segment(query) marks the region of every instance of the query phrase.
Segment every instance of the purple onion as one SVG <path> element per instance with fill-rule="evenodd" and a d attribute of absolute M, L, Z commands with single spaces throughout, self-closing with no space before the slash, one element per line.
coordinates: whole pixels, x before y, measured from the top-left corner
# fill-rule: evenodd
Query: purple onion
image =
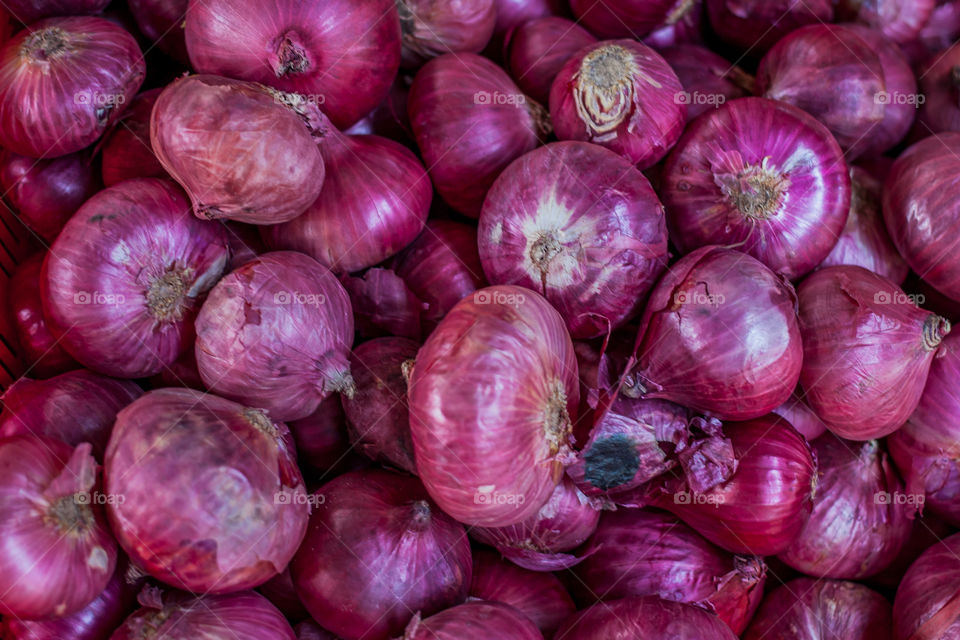
<path fill-rule="evenodd" d="M 190 0 L 127 0 L 128 7 L 136 22 L 138 28 L 151 43 L 155 43 L 160 49 L 180 62 L 185 64 L 189 63 L 189 59 L 185 41 L 183 25 Z"/>
<path fill-rule="evenodd" d="M 307 619 L 309 615 L 296 593 L 295 587 L 288 567 L 272 578 L 257 587 L 257 591 L 266 598 L 289 620 L 294 621 Z"/>
<path fill-rule="evenodd" d="M 659 28 L 677 24 L 680 20 L 689 20 L 689 14 L 697 14 L 701 9 L 700 2 L 688 0 L 619 0 L 615 2 L 593 2 L 589 0 L 570 0 L 571 8 L 580 23 L 600 38 L 640 38 Z"/>
<path fill-rule="evenodd" d="M 925 98 L 918 115 L 919 136 L 924 137 L 933 134 L 950 131 L 960 131 L 960 43 L 954 43 L 949 48 L 932 56 L 919 71 L 920 92 Z"/>
<path fill-rule="evenodd" d="M 108 187 L 127 179 L 142 177 L 168 177 L 167 173 L 153 151 L 150 138 L 150 118 L 155 103 L 162 92 L 161 87 L 139 93 L 124 112 L 111 132 L 107 133 L 102 141 L 101 152 L 102 173 L 104 184 Z"/>
<path fill-rule="evenodd" d="M 402 32 L 401 66 L 408 69 L 415 69 L 428 59 L 447 53 L 467 52 L 480 53 L 487 45 L 493 35 L 496 22 L 496 0 L 398 0 L 397 4 Z"/>
<path fill-rule="evenodd" d="M 909 3 L 904 3 L 897 0 L 839 0 L 836 4 L 837 22 L 857 22 L 873 29 L 887 40 L 896 43 L 907 42 L 918 35 L 930 21 L 938 0 L 913 0 Z"/>
<path fill-rule="evenodd" d="M 834 13 L 834 0 L 807 0 L 803 3 L 792 0 L 705 0 L 710 26 L 720 39 L 748 55 L 759 57 L 784 36 L 805 25 L 832 22 Z"/>
<path fill-rule="evenodd" d="M 389 335 L 418 340 L 422 334 L 422 316 L 426 311 L 426 306 L 410 289 L 401 277 L 392 270 L 380 268 L 370 268 L 360 278 L 346 274 L 340 275 L 340 281 L 350 297 L 358 334 L 363 337 L 377 337 Z"/>
<path fill-rule="evenodd" d="M 720 618 L 696 606 L 665 600 L 653 596 L 624 598 L 596 604 L 572 616 L 561 626 L 555 638 L 565 640 L 596 640 L 600 638 L 642 640 L 735 640 L 736 636 Z"/>
<path fill-rule="evenodd" d="M 715 109 L 727 101 L 754 94 L 754 78 L 724 58 L 702 46 L 691 44 L 679 44 L 659 51 L 677 75 L 684 89 L 683 98 L 687 105 L 687 118 L 688 123 L 703 113 Z"/>
<path fill-rule="evenodd" d="M 592 43 L 596 42 L 596 38 L 581 26 L 566 18 L 554 16 L 549 16 L 528 21 L 518 25 L 511 35 L 505 56 L 508 69 L 512 77 L 523 92 L 542 104 L 548 104 L 551 86 L 557 74 L 569 58 L 582 48 Z"/>
<path fill-rule="evenodd" d="M 784 403 L 771 411 L 781 417 L 792 426 L 809 441 L 812 441 L 820 436 L 827 430 L 827 426 L 805 400 L 805 395 L 799 386 Z"/>
<path fill-rule="evenodd" d="M 955 534 L 932 545 L 913 563 L 904 576 L 897 590 L 893 611 L 894 640 L 921 640 L 925 639 L 952 640 L 960 636 L 960 565 L 957 558 L 960 551 L 960 534 Z"/>
<path fill-rule="evenodd" d="M 542 636 L 533 622 L 514 607 L 498 602 L 490 602 L 476 601 L 456 606 L 424 619 L 417 613 L 406 627 L 402 640 L 485 640 L 493 637 L 499 640 L 542 640 Z"/>
<path fill-rule="evenodd" d="M 318 470 L 327 470 L 343 459 L 351 448 L 347 432 L 346 417 L 339 397 L 332 394 L 320 402 L 316 411 L 309 416 L 288 422 L 288 426 L 294 438 L 300 463 Z"/>

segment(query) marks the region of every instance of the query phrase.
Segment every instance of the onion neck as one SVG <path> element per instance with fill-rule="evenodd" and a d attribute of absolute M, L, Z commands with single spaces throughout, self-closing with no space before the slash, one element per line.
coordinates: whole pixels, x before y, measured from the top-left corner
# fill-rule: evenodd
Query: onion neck
<path fill-rule="evenodd" d="M 572 423 L 567 408 L 567 399 L 562 383 L 557 379 L 552 384 L 543 415 L 543 429 L 553 455 L 564 453 L 568 450 L 568 443 L 572 430 Z"/>
<path fill-rule="evenodd" d="M 54 60 L 65 55 L 68 49 L 68 42 L 67 33 L 60 27 L 50 27 L 32 33 L 26 38 L 21 46 L 21 56 L 40 62 L 46 62 Z"/>
<path fill-rule="evenodd" d="M 699 10 L 699 0 L 679 0 L 670 10 L 666 17 L 664 24 L 669 25 L 674 25 L 690 14 L 692 9 L 695 7 Z"/>
<path fill-rule="evenodd" d="M 188 280 L 191 270 L 186 268 L 170 267 L 164 274 L 151 282 L 146 294 L 147 306 L 153 318 L 158 322 L 175 322 L 181 320 L 185 311 L 189 287 Z"/>
<path fill-rule="evenodd" d="M 548 110 L 531 98 L 525 96 L 525 105 L 534 125 L 538 137 L 542 139 L 551 134 L 553 130 L 552 121 Z"/>
<path fill-rule="evenodd" d="M 603 136 L 615 131 L 627 119 L 633 108 L 635 100 L 635 78 L 643 75 L 631 52 L 618 44 L 610 44 L 596 49 L 585 56 L 575 77 L 574 98 L 578 115 L 587 126 L 589 132 L 596 136 Z M 651 78 L 646 78 L 649 83 L 658 88 L 659 84 Z"/>
<path fill-rule="evenodd" d="M 734 568 L 743 583 L 748 584 L 757 584 L 765 577 L 766 571 L 766 566 L 761 558 L 754 556 L 734 556 Z"/>
<path fill-rule="evenodd" d="M 760 165 L 745 164 L 737 173 L 715 173 L 715 181 L 731 206 L 749 221 L 763 221 L 778 213 L 783 204 L 790 183 L 789 179 L 771 166 L 768 158 L 764 158 Z"/>
<path fill-rule="evenodd" d="M 55 526 L 63 536 L 83 537 L 92 530 L 95 524 L 95 519 L 89 501 L 89 494 L 80 493 L 59 497 L 51 503 L 46 516 L 49 523 Z"/>
<path fill-rule="evenodd" d="M 277 78 L 285 78 L 305 73 L 313 67 L 309 54 L 299 33 L 294 30 L 289 30 L 274 41 L 273 50 L 270 62 Z"/>
<path fill-rule="evenodd" d="M 267 416 L 264 411 L 252 408 L 244 408 L 242 412 L 243 419 L 260 432 L 273 439 L 279 438 L 279 433 L 277 429 Z"/>
<path fill-rule="evenodd" d="M 542 232 L 536 240 L 532 243 L 529 254 L 533 264 L 541 273 L 544 277 L 549 270 L 550 264 L 555 257 L 563 252 L 563 246 L 557 238 L 555 232 Z"/>
<path fill-rule="evenodd" d="M 934 351 L 940 344 L 945 336 L 951 332 L 951 324 L 949 320 L 935 314 L 931 314 L 925 319 L 922 332 L 923 346 L 926 351 Z"/>
<path fill-rule="evenodd" d="M 410 519 L 409 530 L 418 532 L 426 530 L 430 524 L 432 514 L 430 504 L 425 500 L 418 500 L 413 502 L 410 508 Z"/>
<path fill-rule="evenodd" d="M 409 385 L 410 378 L 412 374 L 415 363 L 415 359 L 413 357 L 402 362 L 400 367 L 401 373 L 405 383 Z"/>

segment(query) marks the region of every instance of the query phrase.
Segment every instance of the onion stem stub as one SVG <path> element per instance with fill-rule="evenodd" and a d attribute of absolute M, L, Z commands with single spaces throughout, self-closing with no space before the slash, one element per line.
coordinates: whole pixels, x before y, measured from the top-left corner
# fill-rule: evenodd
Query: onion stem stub
<path fill-rule="evenodd" d="M 934 315 L 930 315 L 925 321 L 923 327 L 923 340 L 924 348 L 928 351 L 932 351 L 938 347 L 943 339 L 951 330 L 951 324 L 949 320 L 940 316 Z"/>
<path fill-rule="evenodd" d="M 760 165 L 746 164 L 737 174 L 716 174 L 715 180 L 730 204 L 734 207 L 746 218 L 752 220 L 765 220 L 779 212 L 790 186 L 790 178 L 771 167 L 769 162 L 770 158 L 766 156 Z"/>
<path fill-rule="evenodd" d="M 147 293 L 147 305 L 152 316 L 157 320 L 162 322 L 179 321 L 183 318 L 184 305 L 187 289 L 187 279 L 190 273 L 189 269 L 170 267 L 166 273 L 152 282 Z"/>
<path fill-rule="evenodd" d="M 594 50 L 583 59 L 576 80 L 575 97 L 577 112 L 580 117 L 587 125 L 589 131 L 596 134 L 607 134 L 616 130 L 627 117 L 633 107 L 635 90 L 633 78 L 643 74 L 631 52 L 619 45 L 608 45 Z"/>

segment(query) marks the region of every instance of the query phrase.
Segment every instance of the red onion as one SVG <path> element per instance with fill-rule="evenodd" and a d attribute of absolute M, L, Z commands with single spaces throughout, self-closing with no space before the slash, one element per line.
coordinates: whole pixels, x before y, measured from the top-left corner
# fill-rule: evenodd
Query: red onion
<path fill-rule="evenodd" d="M 85 152 L 74 153 L 48 160 L 39 160 L 19 155 L 4 149 L 0 154 L 0 185 L 4 198 L 13 208 L 22 222 L 47 243 L 52 243 L 68 219 L 85 201 L 99 190 L 100 186 L 96 171 L 92 168 L 89 154 Z"/>
<path fill-rule="evenodd" d="M 908 57 L 913 65 L 916 66 L 929 60 L 948 49 L 960 36 L 960 3 L 955 0 L 939 3 L 934 8 L 930 19 L 924 27 L 915 38 L 908 42 L 901 42 L 901 48 Z M 922 85 L 926 76 L 922 76 L 920 80 Z"/>
<path fill-rule="evenodd" d="M 637 365 L 628 379 L 627 395 L 664 399 L 710 413 L 723 420 L 743 420 L 762 416 L 783 403 L 794 389 L 800 373 L 802 350 L 796 315 L 796 296 L 792 286 L 752 257 L 729 249 L 707 246 L 688 254 L 672 266 L 651 294 L 637 338 Z"/>
<path fill-rule="evenodd" d="M 802 26 L 811 24 L 833 22 L 835 0 L 807 0 L 801 3 L 790 0 L 705 0 L 711 28 L 720 39 L 749 55 L 760 56 L 784 36 Z"/>
<path fill-rule="evenodd" d="M 402 32 L 402 45 L 401 64 L 406 68 L 415 69 L 428 59 L 447 53 L 467 52 L 480 53 L 487 45 L 493 34 L 496 21 L 496 0 L 396 0 Z"/>
<path fill-rule="evenodd" d="M 501 527 L 519 523 L 536 515 L 553 493 L 572 454 L 570 434 L 579 400 L 577 366 L 573 346 L 559 314 L 537 293 L 515 286 L 494 286 L 479 290 L 460 301 L 436 328 L 420 351 L 410 377 L 408 395 L 414 451 L 420 476 L 431 496 L 445 511 L 461 522 L 476 526 Z"/>
<path fill-rule="evenodd" d="M 122 115 L 112 131 L 105 136 L 101 149 L 103 182 L 107 187 L 127 179 L 141 177 L 169 177 L 154 153 L 150 142 L 150 119 L 154 105 L 163 89 L 158 88 L 146 91 L 137 95 Z"/>
<path fill-rule="evenodd" d="M 668 63 L 677 75 L 684 89 L 682 97 L 687 106 L 687 122 L 691 121 L 701 114 L 715 109 L 729 100 L 751 95 L 754 91 L 754 78 L 735 65 L 704 47 L 692 44 L 680 44 L 660 50 L 660 54 Z"/>
<path fill-rule="evenodd" d="M 294 439 L 301 464 L 321 470 L 327 470 L 343 459 L 351 448 L 347 432 L 346 417 L 342 407 L 340 398 L 331 395 L 321 401 L 314 413 L 304 418 L 291 421 L 288 425 Z"/>
<path fill-rule="evenodd" d="M 54 334 L 73 357 L 92 370 L 119 377 L 146 377 L 157 373 L 177 358 L 192 341 L 194 314 L 206 292 L 220 276 L 228 258 L 225 233 L 219 225 L 183 215 L 190 207 L 182 192 L 171 182 L 155 179 L 135 179 L 107 188 L 86 202 L 68 222 L 52 247 L 44 266 L 41 283 L 45 315 Z"/>
<path fill-rule="evenodd" d="M 340 277 L 340 281 L 349 295 L 351 301 L 358 334 L 363 337 L 378 337 L 386 335 L 398 336 L 413 339 L 420 339 L 422 331 L 421 326 L 421 316 L 427 306 L 414 295 L 403 280 L 392 269 L 372 268 L 364 273 L 362 277 L 354 277 L 344 273 Z"/>
<path fill-rule="evenodd" d="M 296 462 L 291 435 L 283 423 L 273 422 L 261 411 L 191 389 L 161 389 L 147 393 L 119 413 L 106 454 L 105 473 L 109 515 L 114 533 L 135 564 L 156 578 L 174 586 L 199 593 L 227 593 L 257 586 L 282 571 L 294 554 L 304 534 L 308 515 L 307 498 Z"/>
<path fill-rule="evenodd" d="M 508 69 L 512 77 L 523 92 L 542 104 L 548 104 L 551 86 L 555 77 L 569 58 L 582 48 L 597 41 L 595 37 L 584 28 L 568 19 L 555 16 L 549 16 L 528 21 L 517 26 L 511 35 L 507 51 L 505 55 Z"/>
<path fill-rule="evenodd" d="M 323 106 L 323 111 L 339 129 L 348 127 L 372 110 L 387 94 L 400 63 L 401 35 L 399 16 L 392 0 L 341 0 L 305 3 L 297 0 L 190 0 L 185 26 L 186 45 L 194 68 L 198 71 L 258 82 L 288 92 L 298 93 Z"/>
<path fill-rule="evenodd" d="M 109 0 L 6 0 L 5 9 L 11 13 L 16 20 L 24 24 L 35 22 L 40 19 L 55 16 L 90 15 L 100 13 L 109 4 Z"/>
<path fill-rule="evenodd" d="M 499 48 L 512 34 L 515 29 L 526 22 L 539 18 L 551 16 L 569 16 L 569 6 L 567 0 L 495 0 L 496 14 L 495 39 L 491 46 L 496 49 L 493 53 L 499 54 Z"/>
<path fill-rule="evenodd" d="M 913 0 L 908 5 L 898 0 L 839 0 L 836 4 L 836 17 L 838 21 L 859 23 L 874 29 L 886 39 L 898 43 L 907 42 L 918 35 L 931 19 L 937 0 Z"/>
<path fill-rule="evenodd" d="M 217 283 L 197 317 L 196 355 L 199 371 L 208 388 L 217 393 L 268 411 L 274 420 L 296 420 L 311 415 L 324 398 L 336 391 L 350 392 L 352 388 L 348 358 L 353 336 L 353 321 L 347 294 L 331 272 L 305 254 L 284 251 L 265 254 L 230 273 Z"/>
<path fill-rule="evenodd" d="M 798 289 L 800 322 L 804 353 L 801 380 L 809 404 L 835 434 L 851 440 L 869 440 L 890 434 L 904 423 L 916 407 L 941 340 L 950 332 L 950 321 L 920 309 L 891 281 L 858 266 L 835 266 L 818 270 L 806 279 Z"/>
<path fill-rule="evenodd" d="M 549 128 L 547 115 L 540 105 L 526 98 L 503 70 L 487 59 L 474 54 L 462 53 L 443 55 L 431 61 L 418 72 L 411 88 L 408 105 L 412 128 L 419 148 L 437 191 L 455 210 L 472 217 L 478 217 L 486 193 L 501 171 L 515 159 L 536 147 Z"/>
<path fill-rule="evenodd" d="M 802 111 L 791 106 L 760 98 L 743 98 L 724 105 L 693 122 L 668 159 L 663 171 L 661 191 L 666 206 L 672 241 L 685 253 L 708 244 L 730 245 L 744 251 L 787 278 L 796 279 L 816 267 L 829 253 L 847 218 L 850 205 L 850 182 L 842 152 L 826 128 Z"/>
<path fill-rule="evenodd" d="M 130 34 L 107 20 L 89 17 L 45 18 L 18 33 L 0 49 L 0 145 L 21 155 L 52 158 L 77 151 L 91 144 L 116 121 L 125 106 L 135 95 L 145 76 L 145 63 L 136 42 Z"/>
<path fill-rule="evenodd" d="M 643 38 L 644 43 L 659 50 L 668 47 L 689 43 L 700 43 L 703 39 L 702 31 L 705 18 L 705 12 L 702 0 L 686 0 L 676 3 L 664 22 Z"/>
<path fill-rule="evenodd" d="M 785 420 L 810 442 L 822 435 L 827 429 L 826 425 L 806 402 L 804 392 L 798 387 L 786 402 L 771 411 Z"/>
<path fill-rule="evenodd" d="M 306 620 L 296 625 L 295 630 L 297 640 L 340 640 L 335 636 L 321 627 L 311 620 Z"/>
<path fill-rule="evenodd" d="M 674 24 L 688 12 L 695 8 L 699 8 L 699 4 L 692 0 L 620 0 L 616 2 L 594 2 L 590 0 L 570 0 L 571 7 L 578 20 L 582 25 L 601 38 L 641 38 L 662 25 Z"/>
<path fill-rule="evenodd" d="M 556 576 L 546 572 L 533 572 L 522 569 L 511 563 L 502 561 L 496 553 L 484 550 L 473 550 L 473 573 L 470 596 L 481 600 L 501 602 L 516 608 L 536 624 L 545 637 L 550 638 L 561 622 L 576 611 L 573 600 Z"/>
<path fill-rule="evenodd" d="M 542 635 L 532 621 L 514 607 L 498 602 L 476 601 L 456 606 L 421 621 L 420 613 L 414 616 L 400 640 L 486 640 L 493 637 L 499 640 L 542 640 Z"/>
<path fill-rule="evenodd" d="M 299 596 L 312 616 L 336 634 L 350 638 L 385 639 L 400 634 L 414 611 L 429 615 L 463 601 L 467 595 L 471 579 L 471 559 L 469 543 L 463 527 L 438 509 L 415 478 L 379 470 L 348 472 L 323 486 L 311 498 L 320 505 L 314 508 L 306 538 L 290 568 Z"/>
<path fill-rule="evenodd" d="M 169 365 L 165 366 L 162 371 L 150 379 L 151 388 L 174 387 L 183 387 L 201 390 L 205 390 L 205 386 L 197 368 L 196 357 L 193 349 L 189 349 L 180 355 L 178 359 Z"/>
<path fill-rule="evenodd" d="M 954 530 L 947 522 L 939 518 L 930 512 L 926 512 L 922 517 L 915 517 L 910 537 L 895 559 L 882 571 L 869 578 L 868 583 L 875 588 L 880 588 L 895 591 L 909 567 L 922 553 L 935 544 L 952 534 Z"/>
<path fill-rule="evenodd" d="M 949 131 L 960 131 L 960 43 L 955 43 L 944 51 L 935 53 L 919 71 L 920 91 L 925 99 L 918 114 L 919 136 L 924 137 L 931 134 Z"/>
<path fill-rule="evenodd" d="M 309 615 L 296 593 L 296 590 L 288 567 L 280 573 L 258 587 L 257 591 L 271 602 L 289 620 L 293 621 L 307 619 Z"/>
<path fill-rule="evenodd" d="M 426 171 L 413 153 L 398 143 L 378 136 L 345 136 L 326 121 L 319 146 L 327 173 L 320 196 L 299 217 L 264 230 L 264 235 L 269 245 L 277 249 L 288 249 L 306 253 L 335 272 L 355 272 L 382 262 L 412 242 L 422 230 L 430 209 L 432 190 Z"/>
<path fill-rule="evenodd" d="M 410 87 L 414 78 L 401 72 L 395 79 L 386 98 L 376 107 L 362 119 L 343 132 L 349 135 L 367 135 L 374 134 L 400 142 L 409 148 L 415 148 L 408 113 L 407 105 Z"/>
<path fill-rule="evenodd" d="M 90 498 L 101 495 L 95 490 L 97 467 L 89 444 L 84 443 L 75 448 L 52 438 L 20 435 L 0 439 L 0 466 L 4 471 L 0 484 L 0 517 L 5 553 L 0 560 L 0 613 L 20 619 L 35 619 L 65 616 L 78 612 L 92 602 L 106 587 L 114 571 L 117 559 L 116 543 L 111 536 L 99 503 Z"/>
<path fill-rule="evenodd" d="M 850 582 L 812 579 L 803 577 L 792 581 L 778 588 L 767 597 L 743 638 L 751 640 L 890 640 L 892 624 L 890 604 L 879 594 L 862 585 Z"/>
<path fill-rule="evenodd" d="M 226 229 L 230 253 L 229 270 L 233 270 L 253 260 L 267 250 L 260 236 L 259 227 L 231 221 L 222 222 Z"/>
<path fill-rule="evenodd" d="M 697 607 L 648 596 L 625 598 L 597 604 L 574 615 L 563 624 L 555 637 L 559 640 L 596 640 L 600 638 L 642 640 L 736 640 L 736 636 L 720 618 Z"/>
<path fill-rule="evenodd" d="M 955 534 L 931 546 L 909 568 L 897 590 L 893 611 L 894 640 L 953 640 L 960 636 L 960 564 L 957 559 L 960 552 L 960 534 Z"/>
<path fill-rule="evenodd" d="M 151 43 L 155 43 L 163 51 L 178 61 L 187 64 L 189 60 L 185 39 L 183 25 L 185 18 L 189 0 L 128 0 L 127 4 L 139 29 Z"/>
<path fill-rule="evenodd" d="M 164 169 L 182 185 L 189 195 L 196 216 L 203 219 L 225 218 L 256 224 L 270 224 L 288 221 L 300 215 L 321 193 L 325 178 L 324 160 L 316 142 L 322 116 L 316 106 L 305 102 L 302 96 L 278 93 L 260 85 L 207 75 L 183 77 L 167 87 L 157 99 L 152 112 L 150 129 L 152 148 Z"/>
<path fill-rule="evenodd" d="M 592 142 L 606 147 L 625 157 L 641 169 L 646 169 L 662 159 L 679 138 L 685 124 L 686 106 L 680 97 L 683 89 L 677 76 L 662 57 L 644 44 L 630 40 L 615 40 L 588 45 L 569 58 L 555 78 L 550 93 L 550 111 L 554 128 L 559 139 Z"/>
<path fill-rule="evenodd" d="M 518 285 L 540 292 L 561 313 L 573 338 L 601 337 L 626 322 L 641 309 L 642 303 L 667 263 L 667 241 L 663 208 L 646 178 L 625 159 L 610 151 L 585 142 L 557 142 L 527 153 L 504 170 L 487 195 L 479 222 L 479 251 L 484 270 L 491 283 Z"/>

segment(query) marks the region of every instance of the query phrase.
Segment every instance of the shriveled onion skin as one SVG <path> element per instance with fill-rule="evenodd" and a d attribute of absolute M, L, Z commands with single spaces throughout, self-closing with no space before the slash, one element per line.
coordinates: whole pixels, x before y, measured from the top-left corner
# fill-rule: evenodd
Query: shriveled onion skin
<path fill-rule="evenodd" d="M 183 25 L 188 5 L 190 0 L 128 0 L 127 4 L 139 29 L 152 43 L 156 42 L 160 49 L 180 62 L 189 64 L 189 58 L 186 46 Z"/>
<path fill-rule="evenodd" d="M 190 0 L 185 23 L 186 45 L 194 68 L 198 71 L 258 82 L 284 91 L 299 93 L 322 105 L 324 112 L 338 128 L 347 128 L 372 110 L 387 94 L 400 64 L 401 40 L 399 17 L 393 0 L 336 0 L 321 2 L 305 2 L 294 0 Z"/>
<path fill-rule="evenodd" d="M 144 60 L 134 38 L 120 27 L 102 18 L 84 17 L 56 17 L 36 22 L 12 37 L 0 50 L 0 146 L 22 155 L 51 158 L 74 152 L 90 145 L 116 120 L 142 84 L 145 74 Z M 39 104 L 38 96 L 45 96 Z"/>
<path fill-rule="evenodd" d="M 668 158 L 663 172 L 661 191 L 668 214 L 671 239 L 683 253 L 710 244 L 731 245 L 757 259 L 776 272 L 794 280 L 813 269 L 827 256 L 845 225 L 850 205 L 850 181 L 842 151 L 827 129 L 809 115 L 789 105 L 762 98 L 742 98 L 723 105 L 693 122 Z"/>
<path fill-rule="evenodd" d="M 921 639 L 954 640 L 960 637 L 960 568 L 958 557 L 960 550 L 960 534 L 955 534 L 929 547 L 908 569 L 897 590 L 893 608 L 894 640 L 917 640 Z"/>
<path fill-rule="evenodd" d="M 704 47 L 695 44 L 682 43 L 658 50 L 677 75 L 689 97 L 683 96 L 687 101 L 687 121 L 690 122 L 701 114 L 715 109 L 722 103 L 752 94 L 754 89 L 754 79 L 741 69 L 724 58 Z"/>
<path fill-rule="evenodd" d="M 401 63 L 404 68 L 415 69 L 428 59 L 451 52 L 461 52 L 480 53 L 487 45 L 493 34 L 496 22 L 496 0 L 401 0 L 397 3 L 402 31 L 402 48 Z"/>
<path fill-rule="evenodd" d="M 916 0 L 906 3 L 895 0 L 876 0 L 872 1 L 854 0 L 840 0 L 835 4 L 838 21 L 853 21 L 871 28 L 882 34 L 886 38 L 897 43 L 904 43 L 917 36 L 930 21 L 936 5 L 940 3 L 936 0 Z"/>
<path fill-rule="evenodd" d="M 144 377 L 154 375 L 176 360 L 193 338 L 193 319 L 203 297 L 219 278 L 228 260 L 227 239 L 221 226 L 184 215 L 190 206 L 182 191 L 170 181 L 149 178 L 129 180 L 99 192 L 74 214 L 54 243 L 44 265 L 41 283 L 45 315 L 54 334 L 73 357 L 92 370 L 117 377 Z"/>
<path fill-rule="evenodd" d="M 620 0 L 616 2 L 593 2 L 589 0 L 570 0 L 571 9 L 582 25 L 601 38 L 638 38 L 643 37 L 660 25 L 678 20 L 688 8 L 689 0 Z"/>
<path fill-rule="evenodd" d="M 407 627 L 401 640 L 486 640 L 492 638 L 500 640 L 541 640 L 543 637 L 532 621 L 512 606 L 498 602 L 477 601 L 463 604 L 446 610 L 423 620 L 417 614 Z"/>
<path fill-rule="evenodd" d="M 408 396 L 414 450 L 421 479 L 434 500 L 455 519 L 474 526 L 497 527 L 519 523 L 535 514 L 552 495 L 570 455 L 570 435 L 579 400 L 577 365 L 573 346 L 560 315 L 539 294 L 520 287 L 503 285 L 484 288 L 462 299 L 439 324 L 419 352 L 409 381 Z"/>
<path fill-rule="evenodd" d="M 566 18 L 549 16 L 522 23 L 512 32 L 505 57 L 508 69 L 512 77 L 523 92 L 542 104 L 548 104 L 550 91 L 554 78 L 569 58 L 582 48 L 596 41 L 595 37 L 583 27 Z"/>
<path fill-rule="evenodd" d="M 313 618 L 338 635 L 356 639 L 385 640 L 400 634 L 414 611 L 429 615 L 461 602 L 466 598 L 471 582 L 471 559 L 469 543 L 464 527 L 439 510 L 429 498 L 418 479 L 381 470 L 349 472 L 322 486 L 313 496 L 320 505 L 314 508 L 304 543 L 292 562 L 291 571 L 298 594 Z"/>
<path fill-rule="evenodd" d="M 105 136 L 101 150 L 102 173 L 104 185 L 108 187 L 127 179 L 142 177 L 167 177 L 168 175 L 153 151 L 150 138 L 150 122 L 152 110 L 163 89 L 157 88 L 140 93 L 132 101 L 112 131 Z"/>
<path fill-rule="evenodd" d="M 490 283 L 517 285 L 539 292 L 561 313 L 573 338 L 590 338 L 605 335 L 638 313 L 648 291 L 666 266 L 668 255 L 664 209 L 646 178 L 629 161 L 608 150 L 585 142 L 556 142 L 530 152 L 511 164 L 494 183 L 484 202 L 478 229 L 480 258 Z"/>
<path fill-rule="evenodd" d="M 834 0 L 808 0 L 802 3 L 797 3 L 790 0 L 705 0 L 711 27 L 723 41 L 750 55 L 758 56 L 763 54 L 775 43 L 789 33 L 804 25 L 833 22 Z"/>
<path fill-rule="evenodd" d="M 565 640 L 596 640 L 600 638 L 642 640 L 736 640 L 734 633 L 718 617 L 695 606 L 660 599 L 653 596 L 623 598 L 594 605 L 572 616 L 560 628 L 555 637 Z"/>
<path fill-rule="evenodd" d="M 284 423 L 272 422 L 263 412 L 211 395 L 188 389 L 159 389 L 146 394 L 119 413 L 106 453 L 104 476 L 108 495 L 123 497 L 107 504 L 114 533 L 137 566 L 172 586 L 198 593 L 226 593 L 254 587 L 282 571 L 298 548 L 307 524 L 308 510 L 303 480 L 298 469 L 289 432 Z"/>
<path fill-rule="evenodd" d="M 835 266 L 817 270 L 798 287 L 800 325 L 804 352 L 801 381 L 809 403 L 832 432 L 844 438 L 861 441 L 888 435 L 901 426 L 917 406 L 930 366 L 937 354 L 942 338 L 950 332 L 950 321 L 918 308 L 892 281 L 857 266 Z"/>

